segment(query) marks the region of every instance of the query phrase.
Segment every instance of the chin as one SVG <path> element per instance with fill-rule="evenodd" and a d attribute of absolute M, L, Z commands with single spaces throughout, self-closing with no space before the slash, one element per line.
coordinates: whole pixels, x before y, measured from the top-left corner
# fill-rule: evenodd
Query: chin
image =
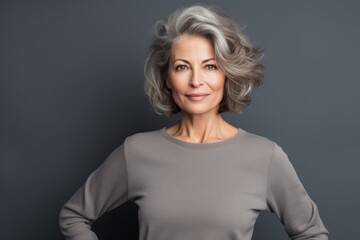
<path fill-rule="evenodd" d="M 182 112 L 184 112 L 190 115 L 199 115 L 206 114 L 211 112 L 218 113 L 218 107 L 209 108 L 197 107 L 192 107 L 190 108 L 186 108 L 182 109 Z"/>

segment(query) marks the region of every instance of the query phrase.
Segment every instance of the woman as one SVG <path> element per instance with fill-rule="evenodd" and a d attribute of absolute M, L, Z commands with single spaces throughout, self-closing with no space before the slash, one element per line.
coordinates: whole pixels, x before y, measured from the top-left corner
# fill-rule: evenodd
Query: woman
<path fill-rule="evenodd" d="M 98 239 L 89 226 L 102 214 L 128 201 L 134 201 L 139 207 L 140 240 L 184 240 L 189 239 L 204 240 L 237 239 L 242 240 L 251 239 L 255 222 L 260 211 L 266 210 L 274 212 L 283 224 L 291 239 L 328 239 L 328 232 L 321 221 L 317 207 L 305 191 L 285 153 L 277 144 L 266 138 L 249 133 L 224 121 L 220 112 L 240 112 L 250 101 L 250 95 L 254 88 L 261 83 L 263 76 L 263 68 L 260 62 L 260 51 L 252 46 L 233 20 L 217 9 L 212 7 L 193 6 L 179 10 L 170 15 L 168 19 L 157 24 L 155 40 L 145 66 L 146 85 L 145 90 L 156 113 L 169 116 L 180 112 L 180 121 L 171 127 L 149 132 L 135 134 L 127 138 L 105 161 L 99 168 L 90 175 L 85 183 L 62 208 L 60 215 L 60 225 L 62 232 L 67 239 Z"/>

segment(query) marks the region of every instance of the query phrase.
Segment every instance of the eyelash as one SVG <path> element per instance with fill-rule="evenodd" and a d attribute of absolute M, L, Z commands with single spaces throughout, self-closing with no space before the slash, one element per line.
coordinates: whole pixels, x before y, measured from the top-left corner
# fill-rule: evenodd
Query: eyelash
<path fill-rule="evenodd" d="M 175 67 L 175 70 L 178 71 L 182 71 L 186 69 L 187 69 L 189 68 L 185 65 L 179 65 Z"/>
<path fill-rule="evenodd" d="M 214 64 L 207 64 L 209 65 L 205 65 L 205 69 L 208 70 L 216 70 L 218 69 L 216 65 Z M 183 71 L 189 68 L 187 67 L 189 66 L 183 65 L 179 65 L 175 67 L 175 70 L 178 71 Z"/>
<path fill-rule="evenodd" d="M 206 65 L 205 68 L 208 70 L 217 70 L 217 66 L 213 64 L 208 64 L 210 65 Z"/>

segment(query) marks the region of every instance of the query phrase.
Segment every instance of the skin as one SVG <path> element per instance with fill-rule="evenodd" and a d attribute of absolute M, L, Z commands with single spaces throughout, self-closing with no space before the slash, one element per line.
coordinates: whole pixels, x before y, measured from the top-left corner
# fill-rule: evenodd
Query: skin
<path fill-rule="evenodd" d="M 224 91 L 225 75 L 223 71 L 218 67 L 215 57 L 215 53 L 212 42 L 205 37 L 185 34 L 178 38 L 171 50 L 171 54 L 169 62 L 168 75 L 166 82 L 167 87 L 171 89 L 173 98 L 176 103 L 181 109 L 179 122 L 167 129 L 168 134 L 180 140 L 192 143 L 207 143 L 223 141 L 232 137 L 237 134 L 238 129 L 225 121 L 218 112 Z"/>

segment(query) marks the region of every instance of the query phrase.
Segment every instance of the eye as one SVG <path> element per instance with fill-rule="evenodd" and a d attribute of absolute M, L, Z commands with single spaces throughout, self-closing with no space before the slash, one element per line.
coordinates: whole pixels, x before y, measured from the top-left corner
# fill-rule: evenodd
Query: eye
<path fill-rule="evenodd" d="M 188 69 L 188 67 L 187 66 L 182 64 L 183 65 L 179 65 L 175 67 L 175 70 L 178 71 L 182 71 Z"/>
<path fill-rule="evenodd" d="M 217 68 L 217 66 L 213 64 L 209 64 L 205 66 L 205 69 L 210 70 L 216 70 Z"/>

